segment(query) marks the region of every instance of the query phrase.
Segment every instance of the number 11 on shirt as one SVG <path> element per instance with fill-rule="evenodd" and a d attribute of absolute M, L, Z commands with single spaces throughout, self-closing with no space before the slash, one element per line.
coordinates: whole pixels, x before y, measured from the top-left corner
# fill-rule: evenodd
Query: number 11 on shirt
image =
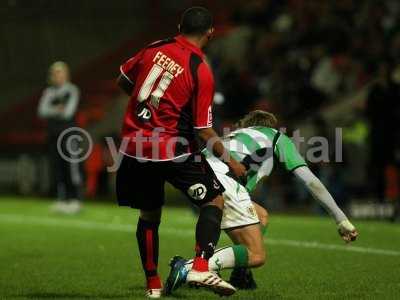
<path fill-rule="evenodd" d="M 147 76 L 140 89 L 137 100 L 140 102 L 146 101 L 150 96 L 150 102 L 154 107 L 158 108 L 160 99 L 164 94 L 166 90 L 171 83 L 174 76 L 166 70 L 163 74 L 164 69 L 160 65 L 154 64 Z M 153 91 L 153 87 L 161 75 L 162 76 L 158 83 L 157 87 Z"/>

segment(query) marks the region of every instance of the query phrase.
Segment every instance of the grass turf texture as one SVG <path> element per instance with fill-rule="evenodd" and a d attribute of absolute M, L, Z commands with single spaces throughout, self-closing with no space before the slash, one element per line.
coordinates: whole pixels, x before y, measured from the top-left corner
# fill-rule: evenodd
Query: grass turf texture
<path fill-rule="evenodd" d="M 49 212 L 49 202 L 32 199 L 22 199 L 0 198 L 0 299 L 144 299 L 144 282 L 134 232 L 137 219 L 137 211 L 110 205 L 88 203 L 79 216 L 59 216 Z M 271 216 L 266 241 L 269 259 L 266 266 L 253 272 L 259 287 L 255 292 L 239 291 L 230 299 L 315 299 L 319 298 L 336 299 L 400 299 L 400 226 L 377 222 L 356 222 L 360 232 L 360 238 L 354 246 L 360 247 L 362 252 L 346 248 L 338 237 L 335 226 L 331 220 L 325 218 L 284 216 Z M 165 277 L 169 269 L 167 265 L 170 258 L 176 254 L 192 257 L 195 219 L 189 209 L 179 208 L 166 208 L 162 220 L 160 239 L 160 273 Z M 207 291 L 183 288 L 167 299 L 215 299 L 219 297 Z M 371 253 L 367 248 L 387 249 L 393 252 Z M 223 234 L 219 246 L 229 244 Z M 229 272 L 222 272 L 225 278 L 229 277 Z"/>

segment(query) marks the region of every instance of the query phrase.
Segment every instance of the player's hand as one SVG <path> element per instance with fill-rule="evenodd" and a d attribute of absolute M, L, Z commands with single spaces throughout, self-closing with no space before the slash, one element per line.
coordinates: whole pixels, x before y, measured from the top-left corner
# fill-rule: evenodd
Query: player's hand
<path fill-rule="evenodd" d="M 358 235 L 358 233 L 356 229 L 350 221 L 346 220 L 345 220 L 338 224 L 338 232 L 339 234 L 346 243 L 348 243 L 356 240 Z"/>
<path fill-rule="evenodd" d="M 245 177 L 247 171 L 244 165 L 240 163 L 235 160 L 231 160 L 229 164 L 229 166 L 232 172 L 237 178 L 241 179 Z"/>

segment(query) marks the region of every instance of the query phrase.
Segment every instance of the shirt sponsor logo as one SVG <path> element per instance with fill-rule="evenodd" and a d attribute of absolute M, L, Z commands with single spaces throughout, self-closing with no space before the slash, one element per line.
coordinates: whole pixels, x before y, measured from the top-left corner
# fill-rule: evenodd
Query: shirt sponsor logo
<path fill-rule="evenodd" d="M 143 122 L 145 122 L 149 121 L 152 115 L 151 112 L 148 108 L 144 107 L 143 106 L 140 110 L 139 108 L 137 115 L 139 119 Z"/>
<path fill-rule="evenodd" d="M 204 184 L 202 184 L 198 183 L 198 184 L 191 185 L 187 191 L 188 195 L 195 200 L 197 200 L 199 201 L 204 199 L 206 195 L 207 191 L 207 189 Z"/>

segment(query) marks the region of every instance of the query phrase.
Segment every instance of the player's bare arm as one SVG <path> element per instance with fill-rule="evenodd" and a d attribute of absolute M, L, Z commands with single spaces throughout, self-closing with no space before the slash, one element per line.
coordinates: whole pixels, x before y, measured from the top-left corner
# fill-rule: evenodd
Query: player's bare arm
<path fill-rule="evenodd" d="M 227 164 L 233 173 L 239 178 L 245 176 L 246 172 L 246 167 L 234 159 L 226 149 L 222 143 L 219 137 L 213 128 L 204 128 L 199 130 L 198 128 L 197 133 L 200 139 L 207 144 L 207 147 L 210 147 L 213 154 Z"/>

